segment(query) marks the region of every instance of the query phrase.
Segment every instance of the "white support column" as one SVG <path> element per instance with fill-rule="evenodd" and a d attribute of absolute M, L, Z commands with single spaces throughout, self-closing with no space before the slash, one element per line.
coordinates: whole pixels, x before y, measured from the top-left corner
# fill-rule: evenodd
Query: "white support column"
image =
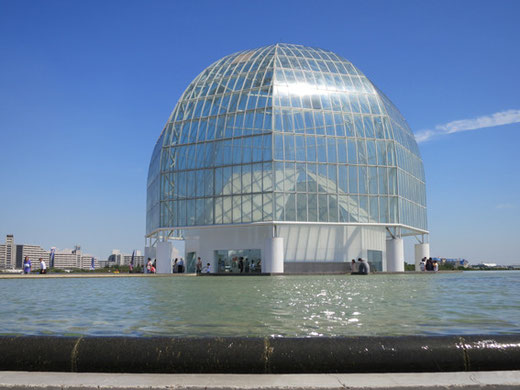
<path fill-rule="evenodd" d="M 262 259 L 262 273 L 284 273 L 284 246 L 283 237 L 273 237 L 266 239 L 264 247 L 264 259 Z"/>
<path fill-rule="evenodd" d="M 172 251 L 172 244 L 167 241 L 161 241 L 157 243 L 156 253 L 157 257 L 156 258 L 157 262 L 156 267 L 156 272 L 163 274 L 172 273 L 172 259 L 171 255 Z"/>
<path fill-rule="evenodd" d="M 387 240 L 386 243 L 387 272 L 404 272 L 404 243 L 402 238 L 397 237 L 392 239 Z"/>
<path fill-rule="evenodd" d="M 430 248 L 429 243 L 423 243 L 419 244 L 415 244 L 415 271 L 420 271 L 420 262 L 424 257 L 429 258 L 430 256 Z"/>

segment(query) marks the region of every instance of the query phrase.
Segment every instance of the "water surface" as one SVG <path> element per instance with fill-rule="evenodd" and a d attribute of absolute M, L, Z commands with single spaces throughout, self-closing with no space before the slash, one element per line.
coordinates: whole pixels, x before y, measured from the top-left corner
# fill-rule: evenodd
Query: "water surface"
<path fill-rule="evenodd" d="M 0 280 L 0 334 L 48 335 L 143 336 L 272 336 L 409 335 L 491 334 L 520 333 L 520 271 L 500 272 L 472 272 L 437 274 L 404 274 L 356 276 L 345 275 L 323 276 L 229 277 L 180 277 L 162 278 L 153 276 L 140 278 L 8 279 Z"/>

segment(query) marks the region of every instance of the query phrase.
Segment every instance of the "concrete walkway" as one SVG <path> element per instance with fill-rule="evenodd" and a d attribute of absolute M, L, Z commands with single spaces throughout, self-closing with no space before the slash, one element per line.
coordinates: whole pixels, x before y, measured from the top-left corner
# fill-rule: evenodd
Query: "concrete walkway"
<path fill-rule="evenodd" d="M 420 389 L 424 390 L 453 388 L 460 389 L 520 389 L 520 371 L 491 371 L 469 372 L 433 373 L 366 374 L 326 374 L 274 375 L 196 374 L 108 374 L 84 373 L 26 372 L 0 371 L 0 389 L 79 389 L 83 390 L 98 389 L 182 389 L 199 390 L 258 389 L 273 390 L 278 389 L 291 390 L 332 389 L 336 390 L 355 389 Z"/>
<path fill-rule="evenodd" d="M 110 272 L 104 273 L 99 273 L 95 272 L 89 273 L 87 272 L 83 273 L 79 272 L 77 273 L 57 273 L 41 274 L 33 273 L 29 274 L 15 273 L 0 273 L 0 279 L 33 279 L 56 278 L 110 278 L 133 277 L 146 277 L 150 278 L 159 277 L 198 277 L 196 276 L 211 277 L 225 276 L 240 277 L 271 276 L 305 276 L 328 275 L 341 275 L 349 277 L 357 277 L 357 275 L 351 275 L 350 272 L 344 273 L 293 273 L 289 274 L 273 273 L 251 273 L 247 274 L 233 273 L 213 273 L 207 274 L 205 273 L 198 275 L 194 273 L 185 273 L 179 274 L 175 273 L 167 274 L 119 273 Z M 372 273 L 368 276 L 389 275 L 393 274 L 412 275 L 431 275 L 447 273 L 461 273 L 464 271 L 455 270 L 450 271 L 426 272 L 404 271 L 406 272 L 382 272 Z"/>

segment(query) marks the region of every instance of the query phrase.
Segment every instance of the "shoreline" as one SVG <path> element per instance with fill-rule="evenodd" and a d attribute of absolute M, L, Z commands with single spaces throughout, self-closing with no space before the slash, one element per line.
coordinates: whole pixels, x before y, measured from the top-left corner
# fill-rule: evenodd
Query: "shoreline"
<path fill-rule="evenodd" d="M 429 275 L 438 274 L 461 273 L 465 271 L 461 270 L 445 270 L 447 271 L 427 272 L 415 271 L 393 272 L 373 272 L 368 275 L 351 275 L 351 272 L 345 273 L 264 273 L 247 274 L 233 273 L 218 273 L 202 274 L 198 275 L 194 273 L 187 273 L 179 274 L 175 273 L 169 274 L 149 274 L 137 273 L 133 274 L 127 273 L 59 273 L 37 274 L 0 273 L 0 279 L 32 279 L 65 278 L 102 278 L 147 277 L 151 278 L 160 277 L 223 277 L 227 276 L 232 277 L 244 277 L 267 276 L 298 276 L 335 275 L 339 276 L 341 275 L 351 277 L 357 276 L 388 275 L 415 275 L 420 274 Z"/>

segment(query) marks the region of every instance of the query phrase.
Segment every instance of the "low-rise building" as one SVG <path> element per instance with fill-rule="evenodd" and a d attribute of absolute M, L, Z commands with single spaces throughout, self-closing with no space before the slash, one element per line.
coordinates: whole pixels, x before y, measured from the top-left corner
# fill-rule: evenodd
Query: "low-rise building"
<path fill-rule="evenodd" d="M 76 268 L 80 269 L 87 270 L 92 268 L 92 260 L 94 257 L 94 268 L 99 268 L 100 266 L 99 259 L 97 259 L 93 256 L 89 254 L 83 254 L 81 251 L 81 247 L 77 245 L 74 249 L 67 249 L 56 251 L 55 255 L 54 264 L 55 268 L 60 268 L 65 269 Z"/>
<path fill-rule="evenodd" d="M 134 258 L 133 265 L 135 267 L 144 265 L 144 257 L 141 251 L 137 250 L 134 251 L 133 254 L 123 254 L 119 249 L 114 249 L 111 254 L 108 258 L 106 262 L 104 261 L 101 263 L 110 267 L 118 265 L 119 266 L 125 265 L 129 265 L 132 260 L 132 255 Z"/>
<path fill-rule="evenodd" d="M 30 245 L 22 244 L 16 246 L 17 258 L 17 268 L 23 268 L 23 261 L 27 256 L 31 261 L 32 269 L 39 269 L 40 267 L 39 258 L 43 258 L 49 267 L 48 259 L 49 260 L 49 252 L 37 245 Z"/>
<path fill-rule="evenodd" d="M 470 264 L 468 260 L 461 258 L 434 258 L 434 260 L 440 261 L 441 264 L 451 264 L 455 267 L 457 268 L 459 267 L 468 268 Z"/>
<path fill-rule="evenodd" d="M 12 269 L 16 268 L 21 269 L 23 266 L 23 261 L 27 256 L 31 261 L 32 269 L 40 269 L 40 264 L 39 259 L 41 258 L 46 262 L 47 267 L 51 267 L 50 259 L 51 251 L 45 249 L 38 245 L 21 244 L 15 245 L 13 235 L 7 235 L 5 244 L 0 244 L 0 269 Z M 92 260 L 94 257 L 94 267 L 99 268 L 100 264 L 98 259 L 91 255 L 82 253 L 80 245 L 76 245 L 74 249 L 70 249 L 56 250 L 54 254 L 54 268 L 63 269 L 79 268 L 80 269 L 90 269 L 92 266 Z"/>

